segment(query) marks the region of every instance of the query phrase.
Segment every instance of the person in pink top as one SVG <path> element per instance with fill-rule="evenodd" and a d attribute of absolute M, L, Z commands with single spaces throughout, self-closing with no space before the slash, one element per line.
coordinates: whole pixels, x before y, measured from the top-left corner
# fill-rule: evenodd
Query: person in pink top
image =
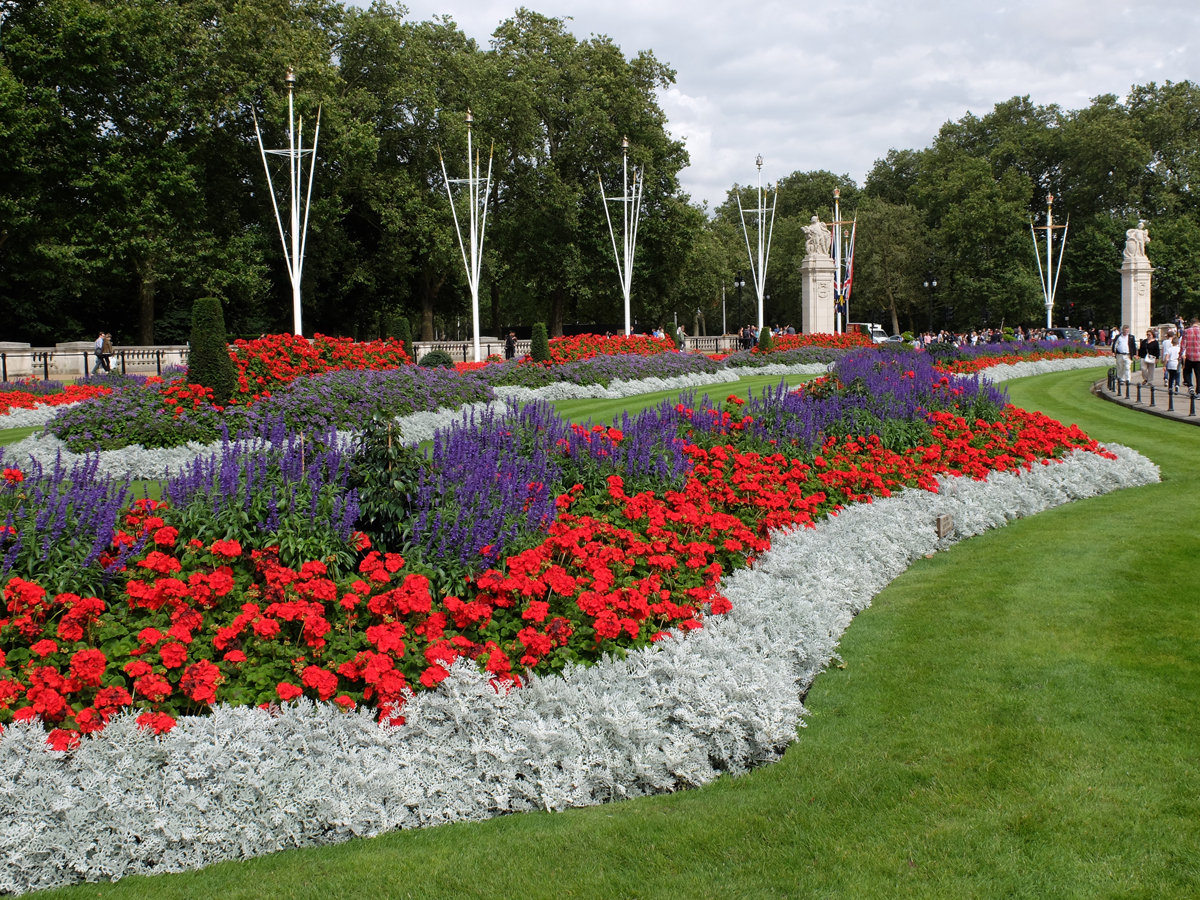
<path fill-rule="evenodd" d="M 1182 342 L 1182 356 L 1184 360 L 1183 381 L 1190 391 L 1195 392 L 1200 389 L 1200 318 L 1193 317 L 1188 328 L 1184 332 Z M 1193 385 L 1192 377 L 1196 373 L 1196 381 Z"/>

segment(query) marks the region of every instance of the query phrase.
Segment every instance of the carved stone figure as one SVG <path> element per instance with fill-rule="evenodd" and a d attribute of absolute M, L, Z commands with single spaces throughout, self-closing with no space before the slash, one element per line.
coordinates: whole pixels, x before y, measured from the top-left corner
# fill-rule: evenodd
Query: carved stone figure
<path fill-rule="evenodd" d="M 825 224 L 820 221 L 818 217 L 814 215 L 811 219 L 811 223 L 803 228 L 806 236 L 806 255 L 830 255 L 831 235 Z"/>
<path fill-rule="evenodd" d="M 1150 240 L 1144 221 L 1139 221 L 1138 226 L 1127 230 L 1126 235 L 1127 239 L 1124 250 L 1124 259 L 1146 258 L 1146 246 Z"/>

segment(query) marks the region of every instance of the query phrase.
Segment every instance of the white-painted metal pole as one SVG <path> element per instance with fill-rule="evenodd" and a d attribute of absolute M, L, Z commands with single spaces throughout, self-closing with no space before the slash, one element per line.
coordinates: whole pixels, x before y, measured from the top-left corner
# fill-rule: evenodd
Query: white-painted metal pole
<path fill-rule="evenodd" d="M 842 255 L 842 242 L 840 212 L 840 189 L 834 188 L 833 247 L 835 266 L 835 281 L 834 290 L 835 312 L 835 333 L 843 332 L 843 326 L 841 308 L 841 301 L 843 286 Z"/>
<path fill-rule="evenodd" d="M 263 145 L 260 128 L 254 113 L 255 128 L 289 277 L 292 286 L 293 334 L 302 335 L 301 285 L 312 191 L 315 175 L 315 163 L 319 140 L 320 108 L 318 112 L 313 144 L 310 150 L 304 150 L 302 136 L 303 120 L 296 121 L 294 103 L 295 72 L 289 68 L 285 79 L 288 85 L 289 124 L 287 149 L 266 151 Z M 267 159 L 268 155 L 286 156 L 290 191 L 289 226 L 285 231 Z M 306 155 L 310 157 L 308 187 L 304 188 L 303 160 Z"/>
<path fill-rule="evenodd" d="M 473 149 L 472 123 L 474 118 L 468 108 L 466 119 L 468 130 L 468 177 L 464 179 L 449 179 L 443 159 L 439 153 L 444 180 L 471 294 L 472 304 L 474 361 L 481 362 L 480 320 L 479 313 L 479 289 L 481 278 L 482 257 L 487 215 L 487 201 L 490 191 L 494 146 L 489 153 L 489 165 L 486 178 L 481 177 L 481 164 Z M 463 184 L 467 185 L 469 207 L 467 221 L 469 233 L 466 241 L 463 237 L 451 186 L 453 184 Z"/>
<path fill-rule="evenodd" d="M 757 245 L 757 267 L 755 251 L 751 249 L 745 217 L 745 212 L 741 205 L 740 192 L 738 198 L 739 212 L 741 217 L 750 266 L 758 301 L 757 327 L 761 330 L 764 325 L 764 312 L 765 282 L 768 266 L 775 210 L 777 203 L 777 187 L 770 211 L 771 215 L 769 227 L 766 222 L 765 194 L 763 190 L 761 172 L 763 160 L 760 154 L 755 158 L 759 176 L 758 195 L 758 204 L 754 212 L 757 217 L 758 226 Z"/>
<path fill-rule="evenodd" d="M 605 194 L 602 176 L 598 176 L 600 190 L 623 296 L 624 312 L 624 334 L 630 336 L 632 327 L 631 310 L 631 295 L 633 270 L 644 180 L 643 171 L 635 166 L 632 187 L 629 180 L 628 163 L 629 140 L 626 136 L 622 141 L 623 155 L 623 191 L 620 197 L 611 197 Z M 612 219 L 607 205 L 611 202 L 620 202 L 622 206 L 623 240 L 618 251 Z"/>

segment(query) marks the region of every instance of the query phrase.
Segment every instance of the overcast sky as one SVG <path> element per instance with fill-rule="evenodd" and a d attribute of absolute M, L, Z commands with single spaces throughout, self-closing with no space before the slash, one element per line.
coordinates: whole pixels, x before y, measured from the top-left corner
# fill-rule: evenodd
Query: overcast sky
<path fill-rule="evenodd" d="M 672 134 L 686 142 L 692 165 L 681 174 L 683 186 L 697 200 L 720 204 L 732 182 L 755 182 L 754 155 L 764 155 L 764 178 L 772 180 L 797 170 L 828 169 L 861 182 L 872 164 L 890 149 L 927 147 L 940 124 L 970 112 L 981 114 L 1014 95 L 1029 94 L 1034 103 L 1079 108 L 1101 93 L 1123 96 L 1133 84 L 1200 79 L 1200 0 L 1166 0 L 1137 4 L 1092 0 L 1043 0 L 1039 2 L 898 2 L 891 0 L 731 3 L 709 0 L 526 0 L 527 7 L 545 15 L 572 18 L 568 25 L 579 39 L 605 33 L 629 56 L 648 48 L 677 71 L 676 85 L 660 97 Z M 513 13 L 517 3 L 500 0 L 410 0 L 405 4 L 415 19 L 446 13 L 484 47 L 497 24 Z"/>

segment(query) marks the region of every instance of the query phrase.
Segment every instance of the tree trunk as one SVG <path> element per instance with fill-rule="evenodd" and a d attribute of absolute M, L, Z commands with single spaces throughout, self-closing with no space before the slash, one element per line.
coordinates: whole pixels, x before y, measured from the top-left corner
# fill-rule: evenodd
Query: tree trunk
<path fill-rule="evenodd" d="M 552 293 L 549 328 L 549 337 L 562 337 L 562 327 L 563 316 L 566 297 L 565 289 L 560 286 L 555 288 Z"/>
<path fill-rule="evenodd" d="M 148 263 L 140 272 L 139 291 L 140 314 L 139 319 L 139 342 L 144 346 L 154 345 L 155 305 L 155 299 L 157 283 L 157 277 Z"/>
<path fill-rule="evenodd" d="M 894 296 L 889 296 L 890 309 L 893 328 L 893 334 L 899 335 L 901 333 L 898 318 L 898 313 Z"/>
<path fill-rule="evenodd" d="M 421 340 L 427 342 L 434 340 L 434 328 L 433 324 L 434 312 L 434 304 L 442 286 L 445 280 L 445 274 L 435 280 L 432 273 L 427 269 L 422 272 L 422 307 Z"/>

